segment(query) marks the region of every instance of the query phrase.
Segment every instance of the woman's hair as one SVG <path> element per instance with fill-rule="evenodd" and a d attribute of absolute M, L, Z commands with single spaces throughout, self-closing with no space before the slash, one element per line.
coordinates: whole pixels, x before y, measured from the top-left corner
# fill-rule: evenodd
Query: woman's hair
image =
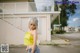
<path fill-rule="evenodd" d="M 30 17 L 29 24 L 29 26 L 32 22 L 33 23 L 37 26 L 38 26 L 38 19 L 36 17 L 32 17 L 31 19 Z"/>

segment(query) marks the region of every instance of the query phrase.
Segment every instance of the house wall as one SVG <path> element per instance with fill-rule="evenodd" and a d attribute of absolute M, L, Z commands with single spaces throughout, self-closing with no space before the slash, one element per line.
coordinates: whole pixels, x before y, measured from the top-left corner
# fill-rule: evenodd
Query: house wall
<path fill-rule="evenodd" d="M 35 0 L 0 0 L 0 2 L 33 2 Z"/>
<path fill-rule="evenodd" d="M 8 2 L 6 3 L 0 3 L 0 9 L 2 9 L 2 13 L 3 13 L 7 14 L 6 13 L 8 14 L 11 13 L 9 14 L 13 13 L 11 14 L 16 13 L 23 13 L 36 11 L 35 3 L 31 2 L 10 2 L 12 3 Z"/>
<path fill-rule="evenodd" d="M 4 43 L 15 44 L 23 44 L 23 40 L 25 32 L 27 31 L 28 31 L 28 22 L 29 18 L 36 17 L 37 17 L 38 21 L 38 32 L 39 40 L 42 41 L 50 41 L 51 36 L 50 33 L 50 15 L 48 14 L 33 14 L 35 15 L 32 14 L 28 15 L 20 15 L 21 16 L 26 16 L 22 18 L 18 17 L 20 18 L 16 17 L 18 18 L 4 18 L 4 20 L 8 21 L 6 22 L 0 19 L 0 43 Z M 22 29 L 23 30 L 25 31 L 23 33 Z M 20 16 L 18 15 L 16 15 L 16 16 Z M 22 30 L 20 30 L 21 28 Z M 11 24 L 10 25 L 10 23 L 11 23 Z M 14 25 L 11 25 L 12 24 Z M 17 27 L 17 28 L 16 29 L 16 27 Z"/>
<path fill-rule="evenodd" d="M 31 14 L 31 11 L 35 11 L 35 3 L 33 6 L 34 7 L 33 9 L 32 6 L 30 3 L 29 4 L 25 2 L 20 2 L 22 3 L 18 2 L 13 3 L 15 2 L 11 3 L 13 2 L 9 3 L 3 3 L 5 4 L 0 3 L 0 8 L 3 9 L 3 10 L 5 14 L 4 15 L 5 17 L 3 19 L 5 20 L 1 20 L 2 18 L 3 17 L 2 14 L 4 13 L 0 14 L 0 43 L 4 43 L 15 44 L 23 44 L 23 40 L 25 32 L 28 31 L 28 22 L 29 18 L 36 17 L 37 17 L 39 22 L 38 25 L 38 32 L 39 40 L 42 41 L 50 41 L 51 39 L 51 27 L 50 29 L 51 25 L 51 19 L 49 18 L 52 18 L 51 15 L 53 13 L 48 12 L 50 13 L 44 12 L 32 12 Z M 53 18 L 56 16 L 59 14 L 53 14 Z M 7 15 L 9 17 L 6 17 Z M 24 33 L 23 31 L 24 29 Z"/>

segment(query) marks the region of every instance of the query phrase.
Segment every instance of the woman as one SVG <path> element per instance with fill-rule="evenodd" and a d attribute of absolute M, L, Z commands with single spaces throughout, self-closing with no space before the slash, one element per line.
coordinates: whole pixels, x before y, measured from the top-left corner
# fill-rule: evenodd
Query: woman
<path fill-rule="evenodd" d="M 38 35 L 37 33 L 38 21 L 36 18 L 31 18 L 29 21 L 29 30 L 30 31 L 26 32 L 24 39 L 24 46 L 25 44 L 27 46 L 26 51 L 27 49 L 28 53 L 40 53 L 40 51 L 37 45 L 37 41 Z"/>

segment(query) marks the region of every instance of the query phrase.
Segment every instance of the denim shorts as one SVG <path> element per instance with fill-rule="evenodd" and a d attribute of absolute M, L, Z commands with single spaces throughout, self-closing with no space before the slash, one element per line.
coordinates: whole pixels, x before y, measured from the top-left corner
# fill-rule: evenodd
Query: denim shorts
<path fill-rule="evenodd" d="M 40 53 L 40 48 L 39 50 L 38 46 L 36 46 L 34 53 Z M 33 49 L 29 48 L 28 51 L 28 53 L 31 53 L 31 50 Z"/>

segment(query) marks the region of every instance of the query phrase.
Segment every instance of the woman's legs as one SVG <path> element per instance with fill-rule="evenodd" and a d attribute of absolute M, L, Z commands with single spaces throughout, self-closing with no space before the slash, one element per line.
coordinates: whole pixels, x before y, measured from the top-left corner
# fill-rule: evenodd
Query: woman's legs
<path fill-rule="evenodd" d="M 31 49 L 32 51 L 31 47 L 29 50 L 28 48 L 28 53 L 31 53 Z"/>
<path fill-rule="evenodd" d="M 38 46 L 36 46 L 35 53 L 40 53 L 40 48 L 39 50 Z"/>
<path fill-rule="evenodd" d="M 39 50 L 38 46 L 36 46 L 34 53 L 40 53 L 40 48 Z M 31 47 L 29 50 L 28 48 L 28 53 L 31 53 L 31 49 L 32 51 Z"/>

